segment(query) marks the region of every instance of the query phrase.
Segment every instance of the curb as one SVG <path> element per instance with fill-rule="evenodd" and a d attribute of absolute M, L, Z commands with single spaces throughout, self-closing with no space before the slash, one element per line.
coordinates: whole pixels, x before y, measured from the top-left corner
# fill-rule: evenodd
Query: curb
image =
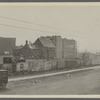
<path fill-rule="evenodd" d="M 53 76 L 57 75 L 66 74 L 74 72 L 84 71 L 93 69 L 97 69 L 100 68 L 100 66 L 95 66 L 97 67 L 84 68 L 80 69 L 76 69 L 67 71 L 59 72 L 52 73 L 39 75 L 32 76 L 22 77 L 18 78 L 8 79 L 8 83 L 9 82 L 22 81 L 23 80 L 32 79 L 46 77 Z"/>

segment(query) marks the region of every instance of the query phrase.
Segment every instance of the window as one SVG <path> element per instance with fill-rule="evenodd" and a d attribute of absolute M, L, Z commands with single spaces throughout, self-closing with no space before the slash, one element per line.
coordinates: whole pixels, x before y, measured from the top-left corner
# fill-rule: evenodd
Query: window
<path fill-rule="evenodd" d="M 4 57 L 3 62 L 4 63 L 12 63 L 12 59 L 8 57 Z"/>

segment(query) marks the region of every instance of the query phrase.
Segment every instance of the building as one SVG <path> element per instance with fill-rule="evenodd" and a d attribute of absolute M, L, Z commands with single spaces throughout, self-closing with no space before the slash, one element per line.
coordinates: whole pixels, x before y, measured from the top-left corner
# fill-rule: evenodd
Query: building
<path fill-rule="evenodd" d="M 44 38 L 49 38 L 55 46 L 55 55 L 56 59 L 62 59 L 62 40 L 61 36 L 48 36 Z"/>
<path fill-rule="evenodd" d="M 26 43 L 24 46 L 20 46 L 15 49 L 14 50 L 14 56 L 16 56 L 16 58 L 21 57 L 28 58 L 26 59 L 32 58 L 36 59 L 40 58 L 41 52 L 41 50 L 36 47 L 32 44 L 29 44 L 27 40 Z"/>
<path fill-rule="evenodd" d="M 67 39 L 65 38 L 61 41 L 64 41 L 62 43 L 63 53 L 62 54 L 63 58 L 67 58 L 72 59 L 77 58 L 77 42 L 76 41 L 72 39 Z"/>
<path fill-rule="evenodd" d="M 6 54 L 4 53 L 11 54 L 13 53 L 13 49 L 15 49 L 16 42 L 16 38 L 10 38 L 0 37 L 0 54 Z"/>
<path fill-rule="evenodd" d="M 81 60 L 81 64 L 84 66 L 92 65 L 96 64 L 100 64 L 99 61 L 100 63 L 100 58 L 99 60 L 100 56 L 99 58 L 96 54 L 88 52 L 83 52 L 78 54 L 79 56 L 77 57 Z"/>
<path fill-rule="evenodd" d="M 55 46 L 51 40 L 49 38 L 45 37 L 41 37 L 37 39 L 33 45 L 34 45 L 40 49 L 42 53 L 41 53 L 40 57 L 41 55 L 41 58 L 49 60 L 50 59 L 54 59 L 55 57 Z"/>
<path fill-rule="evenodd" d="M 21 49 L 20 47 L 13 51 L 17 51 L 13 53 L 16 55 L 22 56 L 20 55 L 22 55 L 26 57 L 27 58 L 33 58 L 48 59 L 46 60 L 53 59 L 61 59 L 65 58 L 64 59 L 68 58 L 69 59 L 73 59 L 77 58 L 77 42 L 75 40 L 71 39 L 66 39 L 65 37 L 63 40 L 61 36 L 49 36 L 45 37 L 41 37 L 36 40 L 33 44 L 28 43 L 28 41 L 26 41 L 26 43 Z"/>
<path fill-rule="evenodd" d="M 72 59 L 77 58 L 77 44 L 76 40 L 70 39 L 63 38 L 65 39 L 61 38 L 61 36 L 48 36 L 45 38 L 48 38 L 52 41 L 55 46 L 56 56 L 57 59 L 67 58 Z"/>
<path fill-rule="evenodd" d="M 52 39 L 51 39 L 55 46 L 56 54 L 56 58 L 58 59 L 62 59 L 62 52 L 63 48 L 62 47 L 62 40 L 61 36 L 52 36 Z"/>

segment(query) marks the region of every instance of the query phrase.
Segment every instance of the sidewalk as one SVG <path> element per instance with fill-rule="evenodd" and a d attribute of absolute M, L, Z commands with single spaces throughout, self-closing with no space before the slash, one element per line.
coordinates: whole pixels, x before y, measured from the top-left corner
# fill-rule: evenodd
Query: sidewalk
<path fill-rule="evenodd" d="M 23 81 L 22 80 L 32 79 L 45 77 L 54 76 L 55 75 L 66 74 L 74 72 L 84 71 L 94 69 L 100 69 L 100 66 L 96 66 L 94 67 L 84 68 L 80 69 L 76 69 L 67 71 L 55 72 L 50 73 L 46 74 L 39 75 L 27 76 L 20 77 L 16 78 L 8 79 L 8 82 Z"/>

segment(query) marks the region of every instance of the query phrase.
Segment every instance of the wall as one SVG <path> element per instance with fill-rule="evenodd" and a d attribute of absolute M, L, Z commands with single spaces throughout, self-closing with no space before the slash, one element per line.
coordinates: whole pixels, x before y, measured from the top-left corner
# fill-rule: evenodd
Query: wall
<path fill-rule="evenodd" d="M 91 65 L 99 65 L 100 63 L 100 55 L 92 54 L 94 53 L 85 52 L 83 53 L 79 53 L 79 58 L 81 61 L 83 66 L 88 65 L 86 66 Z"/>
<path fill-rule="evenodd" d="M 50 59 L 54 59 L 55 57 L 55 48 L 50 48 L 44 47 L 46 48 L 42 48 L 43 52 L 43 58 L 49 60 Z"/>
<path fill-rule="evenodd" d="M 23 62 L 17 63 L 17 67 L 16 68 L 17 72 L 20 72 L 21 71 L 20 66 L 22 63 L 24 67 L 24 69 L 23 67 L 24 71 L 29 72 L 35 72 L 46 71 L 50 70 L 59 69 L 66 68 L 67 69 L 78 68 L 79 67 L 78 64 L 77 60 L 75 60 L 71 61 L 66 59 L 63 59 L 59 60 L 61 59 L 48 61 L 46 60 L 41 60 L 27 59 L 26 62 Z"/>
<path fill-rule="evenodd" d="M 65 63 L 65 59 L 59 59 L 61 60 L 57 60 L 57 67 L 58 69 L 63 68 L 67 67 L 66 66 Z"/>
<path fill-rule="evenodd" d="M 56 61 L 52 61 L 40 60 L 33 60 L 29 59 L 28 61 L 27 59 L 28 67 L 28 71 L 37 71 L 50 70 L 56 68 L 57 62 Z"/>
<path fill-rule="evenodd" d="M 31 60 L 33 59 L 29 59 L 25 62 L 23 62 L 17 63 L 16 71 L 19 72 L 21 71 L 20 66 L 22 63 L 24 67 L 24 69 L 23 67 L 24 71 L 31 72 L 35 72 L 44 71 L 57 69 L 61 68 L 65 68 L 66 67 L 67 68 L 65 64 L 67 63 L 65 61 L 67 60 L 62 59 L 64 60 L 57 60 L 53 61 L 55 60 L 50 61 L 44 60 L 33 60 L 35 59 Z"/>
<path fill-rule="evenodd" d="M 91 61 L 92 65 L 100 65 L 100 55 L 95 55 L 95 56 L 91 58 Z"/>
<path fill-rule="evenodd" d="M 23 70 L 27 72 L 35 72 L 44 71 L 56 69 L 57 65 L 57 62 L 56 61 L 52 61 L 40 60 L 35 60 L 29 59 L 25 62 L 23 62 L 17 63 L 16 71 L 19 72 L 21 71 L 21 66 L 23 63 Z"/>
<path fill-rule="evenodd" d="M 27 71 L 28 69 L 28 63 L 26 62 L 20 62 L 18 63 L 17 63 L 16 67 L 16 71 L 19 72 L 23 70 L 23 71 Z M 21 68 L 22 65 L 23 68 Z"/>

